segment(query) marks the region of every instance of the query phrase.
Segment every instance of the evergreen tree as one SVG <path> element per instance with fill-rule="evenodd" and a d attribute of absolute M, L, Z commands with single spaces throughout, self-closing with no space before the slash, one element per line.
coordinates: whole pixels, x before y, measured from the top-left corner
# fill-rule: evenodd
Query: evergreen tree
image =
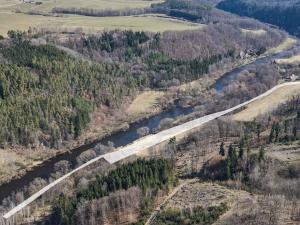
<path fill-rule="evenodd" d="M 226 161 L 226 167 L 227 179 L 229 174 L 231 179 L 233 177 L 237 171 L 237 169 L 238 163 L 237 158 L 238 160 L 237 155 L 235 147 L 231 144 L 230 145 L 228 151 L 228 153 Z"/>
<path fill-rule="evenodd" d="M 269 143 L 272 143 L 274 138 L 275 132 L 275 123 L 273 123 L 271 129 L 269 136 Z"/>
<path fill-rule="evenodd" d="M 244 139 L 241 139 L 240 143 L 239 144 L 239 156 L 237 156 L 241 159 L 243 159 L 244 153 Z"/>
<path fill-rule="evenodd" d="M 293 127 L 293 136 L 295 140 L 297 137 L 297 127 Z"/>
<path fill-rule="evenodd" d="M 223 141 L 220 146 L 219 153 L 219 155 L 224 156 L 225 156 L 225 152 L 224 143 Z"/>
<path fill-rule="evenodd" d="M 231 161 L 229 160 L 231 160 L 227 155 L 226 162 L 226 177 L 227 179 L 231 179 L 232 178 L 231 167 Z"/>
<path fill-rule="evenodd" d="M 275 142 L 278 142 L 279 138 L 280 130 L 281 130 L 280 125 L 278 122 L 275 124 Z"/>
<path fill-rule="evenodd" d="M 265 150 L 262 145 L 261 148 L 260 147 L 258 158 L 259 162 L 263 161 L 265 158 Z"/>
<path fill-rule="evenodd" d="M 262 128 L 261 124 L 258 123 L 256 127 L 257 140 L 259 141 L 260 140 L 261 128 Z"/>

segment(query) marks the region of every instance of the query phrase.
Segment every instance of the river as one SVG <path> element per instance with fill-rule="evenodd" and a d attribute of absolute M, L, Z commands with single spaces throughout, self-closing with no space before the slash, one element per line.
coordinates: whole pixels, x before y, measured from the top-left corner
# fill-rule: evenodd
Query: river
<path fill-rule="evenodd" d="M 0 187 L 0 203 L 6 197 L 10 195 L 15 191 L 19 190 L 26 186 L 36 178 L 39 177 L 46 179 L 48 179 L 54 171 L 54 165 L 58 162 L 62 160 L 68 160 L 71 164 L 73 169 L 76 165 L 76 158 L 83 152 L 94 147 L 99 143 L 106 144 L 109 142 L 113 142 L 115 147 L 118 147 L 126 145 L 138 139 L 137 129 L 143 127 L 147 126 L 150 130 L 152 132 L 157 128 L 161 120 L 165 118 L 173 118 L 184 115 L 187 115 L 193 112 L 193 108 L 191 107 L 186 108 L 182 107 L 177 102 L 174 106 L 169 109 L 149 118 L 140 121 L 135 123 L 130 124 L 129 128 L 125 131 L 120 131 L 112 135 L 107 137 L 79 147 L 74 149 L 69 152 L 64 153 L 53 158 L 36 167 L 31 171 L 27 172 L 25 175 L 20 178 L 13 180 L 8 183 L 4 184 Z M 287 51 L 271 56 L 257 59 L 255 62 L 236 68 L 229 72 L 224 74 L 219 80 L 217 80 L 213 87 L 218 93 L 222 92 L 227 85 L 232 81 L 237 78 L 241 71 L 242 71 L 253 65 L 257 65 L 272 61 L 278 58 L 284 57 L 289 52 Z"/>

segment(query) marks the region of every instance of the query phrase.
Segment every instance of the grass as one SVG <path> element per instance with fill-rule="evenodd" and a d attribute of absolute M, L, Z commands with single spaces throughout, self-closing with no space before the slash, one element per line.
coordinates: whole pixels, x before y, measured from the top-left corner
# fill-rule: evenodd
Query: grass
<path fill-rule="evenodd" d="M 295 95 L 300 94 L 300 85 L 292 85 L 294 86 L 289 86 L 283 87 L 273 92 L 269 95 L 263 98 L 253 102 L 248 105 L 246 109 L 233 115 L 233 119 L 239 121 L 250 121 L 259 116 L 270 112 L 275 109 L 278 105 L 286 101 L 291 97 Z"/>
<path fill-rule="evenodd" d="M 164 92 L 156 91 L 147 91 L 138 95 L 130 105 L 128 109 L 127 108 L 127 113 L 134 116 L 143 114 L 148 113 L 153 110 L 150 109 L 156 108 L 155 107 L 158 103 L 159 98 L 160 98 L 165 94 Z"/>
<path fill-rule="evenodd" d="M 181 31 L 201 28 L 201 25 L 175 19 L 163 16 L 155 16 L 151 15 L 141 16 L 109 17 L 92 17 L 72 15 L 67 15 L 63 17 L 58 17 L 34 15 L 21 14 L 21 13 L 0 12 L 0 21 L 8 21 L 0 23 L 0 34 L 6 35 L 8 30 L 16 29 L 23 30 L 28 30 L 29 27 L 46 28 L 50 30 L 52 29 L 55 31 L 60 30 L 69 31 L 73 31 L 80 27 L 85 33 L 92 33 L 104 30 L 121 29 L 131 29 L 137 31 L 142 31 L 161 32 L 169 30 L 177 30 Z"/>
<path fill-rule="evenodd" d="M 287 38 L 280 44 L 276 47 L 270 49 L 265 53 L 268 54 L 275 54 L 288 49 L 295 45 L 297 42 L 297 40 L 289 37 Z"/>
<path fill-rule="evenodd" d="M 8 6 L 7 9 L 12 10 L 21 10 L 22 12 L 26 12 L 32 10 L 41 12 L 45 13 L 50 12 L 54 7 L 69 8 L 85 8 L 102 10 L 105 9 L 111 9 L 116 10 L 130 8 L 141 8 L 150 7 L 154 3 L 160 3 L 164 0 L 35 0 L 43 3 L 40 5 L 31 4 L 27 4 L 21 3 L 23 4 L 12 5 L 20 2 L 19 1 L 13 0 L 14 1 L 4 0 L 0 0 L 0 5 Z"/>
<path fill-rule="evenodd" d="M 277 145 L 275 144 L 267 146 L 266 151 L 267 156 L 268 156 L 274 159 L 282 162 L 289 163 L 294 164 L 292 163 L 299 164 L 300 166 L 300 151 L 299 147 L 297 143 L 291 143 L 288 145 Z"/>
<path fill-rule="evenodd" d="M 251 34 L 249 35 L 261 36 L 265 35 L 267 33 L 266 31 L 262 29 L 254 30 L 245 29 L 241 29 L 241 32 L 246 35 Z"/>
<path fill-rule="evenodd" d="M 0 0 L 0 9 L 5 8 L 13 7 L 17 5 L 21 4 L 21 2 L 17 0 Z"/>
<path fill-rule="evenodd" d="M 278 60 L 277 58 L 276 63 L 281 64 L 283 64 L 287 65 L 287 64 L 291 65 L 296 64 L 300 64 L 300 55 L 295 55 L 289 58 L 279 59 Z"/>

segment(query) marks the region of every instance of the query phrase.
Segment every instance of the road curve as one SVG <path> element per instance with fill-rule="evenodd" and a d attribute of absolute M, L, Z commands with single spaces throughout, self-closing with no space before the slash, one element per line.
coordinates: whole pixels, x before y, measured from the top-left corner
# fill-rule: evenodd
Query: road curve
<path fill-rule="evenodd" d="M 173 137 L 186 132 L 202 125 L 208 122 L 227 114 L 232 112 L 240 108 L 245 106 L 250 103 L 257 100 L 269 95 L 274 91 L 284 86 L 299 85 L 300 82 L 288 82 L 276 86 L 272 88 L 266 92 L 252 99 L 226 110 L 204 116 L 199 118 L 182 124 L 160 132 L 156 134 L 149 135 L 130 144 L 124 147 L 119 147 L 116 151 L 99 156 L 91 160 L 58 179 L 46 186 L 36 193 L 12 209 L 3 216 L 3 218 L 8 219 L 22 209 L 38 198 L 44 193 L 62 181 L 76 172 L 88 166 L 101 159 L 105 159 L 107 161 L 111 164 L 115 163 L 130 156 L 134 155 L 139 152 L 147 149 L 158 144 L 168 140 Z"/>

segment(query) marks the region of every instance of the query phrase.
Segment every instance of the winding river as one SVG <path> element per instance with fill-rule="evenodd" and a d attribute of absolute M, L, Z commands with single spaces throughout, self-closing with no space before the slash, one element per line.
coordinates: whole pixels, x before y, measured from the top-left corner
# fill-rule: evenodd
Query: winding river
<path fill-rule="evenodd" d="M 193 112 L 193 108 L 185 108 L 181 107 L 177 102 L 173 107 L 159 114 L 132 124 L 130 126 L 126 131 L 121 131 L 114 134 L 110 136 L 76 148 L 69 152 L 64 153 L 53 158 L 45 162 L 39 166 L 28 172 L 20 178 L 13 180 L 6 184 L 0 186 L 0 201 L 2 202 L 3 199 L 13 193 L 13 192 L 21 189 L 25 186 L 32 182 L 35 178 L 39 177 L 47 179 L 54 171 L 54 164 L 62 160 L 66 160 L 70 161 L 73 168 L 75 167 L 76 163 L 76 158 L 83 152 L 94 147 L 99 143 L 106 144 L 109 142 L 113 142 L 116 147 L 124 146 L 138 139 L 137 128 L 148 126 L 152 132 L 157 128 L 161 120 L 165 118 L 174 118 L 183 115 L 187 115 Z M 236 79 L 240 72 L 246 69 L 251 66 L 256 65 L 262 64 L 285 56 L 290 51 L 285 51 L 272 56 L 257 59 L 255 62 L 236 68 L 229 72 L 224 74 L 219 80 L 217 80 L 213 87 L 218 93 L 222 92 L 227 85 L 232 81 Z"/>

